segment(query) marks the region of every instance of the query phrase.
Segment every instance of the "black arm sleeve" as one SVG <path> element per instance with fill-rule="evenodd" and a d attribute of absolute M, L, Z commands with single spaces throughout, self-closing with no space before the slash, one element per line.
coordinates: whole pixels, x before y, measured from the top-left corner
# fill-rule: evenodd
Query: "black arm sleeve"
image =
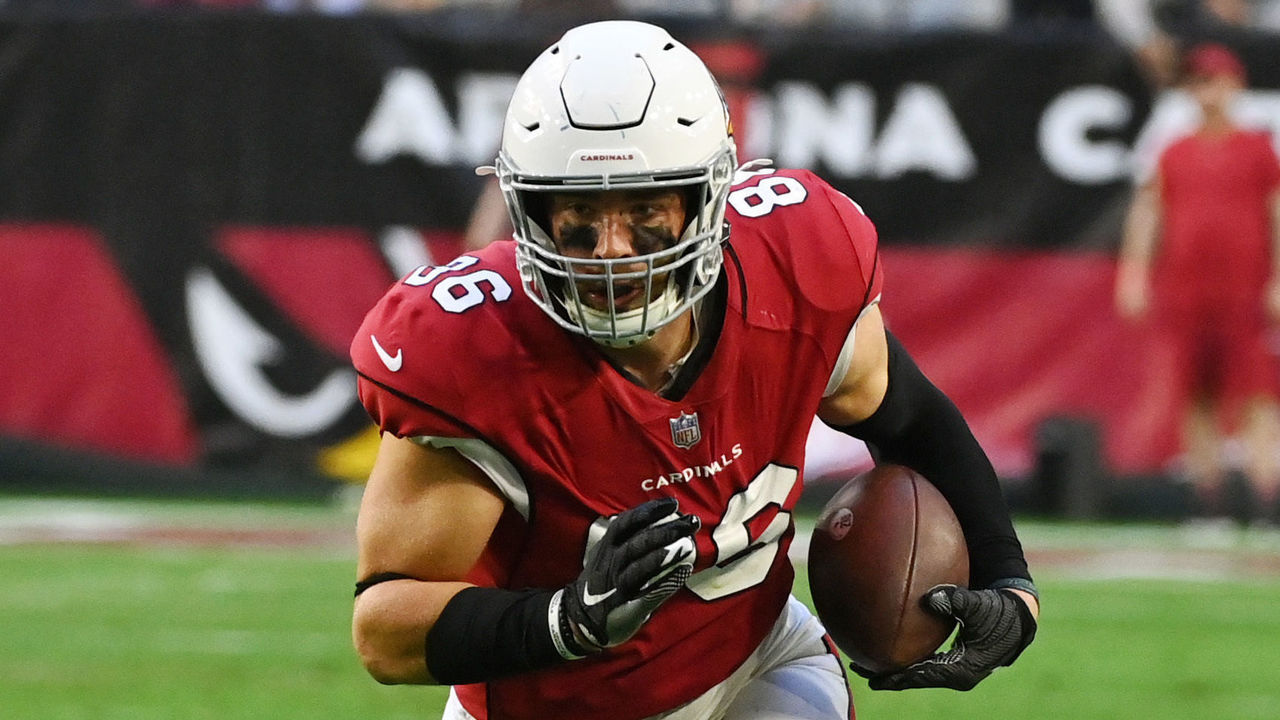
<path fill-rule="evenodd" d="M 1017 587 L 1034 592 L 1026 561 L 993 467 L 952 401 L 927 379 L 897 339 L 888 332 L 888 387 L 881 405 L 867 420 L 837 429 L 868 443 L 877 461 L 909 466 L 933 483 L 950 503 L 963 529 L 970 556 L 970 584 L 972 588 Z"/>
<path fill-rule="evenodd" d="M 496 588 L 470 587 L 460 591 L 446 604 L 440 616 L 426 636 L 425 658 L 429 672 L 439 683 L 451 685 L 480 682 L 547 667 L 581 655 L 572 652 L 576 645 L 562 650 L 557 647 L 557 634 L 569 632 L 561 620 L 553 630 L 548 619 L 552 617 L 563 618 L 558 609 L 559 593 L 547 590 L 510 591 Z"/>

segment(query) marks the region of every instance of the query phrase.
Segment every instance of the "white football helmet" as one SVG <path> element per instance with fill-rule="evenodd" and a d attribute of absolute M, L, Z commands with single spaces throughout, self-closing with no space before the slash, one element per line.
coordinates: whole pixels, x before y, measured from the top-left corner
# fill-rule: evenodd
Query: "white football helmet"
<path fill-rule="evenodd" d="M 713 286 L 721 269 L 724 207 L 737 161 L 724 99 L 710 72 L 694 53 L 657 26 L 631 21 L 608 21 L 584 25 L 571 30 L 534 60 L 518 83 L 508 110 L 496 170 L 515 231 L 517 264 L 526 294 L 561 326 L 613 347 L 638 344 L 697 303 Z M 573 259 L 556 250 L 537 193 L 682 187 L 687 192 L 686 227 L 673 246 L 640 256 L 612 259 Z M 646 304 L 635 309 L 597 309 L 581 302 L 578 281 L 604 282 L 612 301 L 614 282 L 644 283 Z M 644 270 L 623 272 L 623 266 L 642 265 Z M 654 288 L 655 279 L 666 286 Z"/>

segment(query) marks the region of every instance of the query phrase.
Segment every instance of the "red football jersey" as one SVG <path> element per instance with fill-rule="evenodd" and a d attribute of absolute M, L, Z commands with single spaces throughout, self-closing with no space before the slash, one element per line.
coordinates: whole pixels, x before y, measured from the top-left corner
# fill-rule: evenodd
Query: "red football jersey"
<path fill-rule="evenodd" d="M 563 331 L 521 290 L 511 242 L 501 242 L 437 268 L 421 268 L 396 285 L 368 315 L 351 346 L 362 400 L 377 424 L 398 436 L 430 436 L 483 441 L 486 451 L 468 455 L 493 477 L 510 502 L 469 581 L 506 588 L 559 588 L 580 574 L 586 545 L 603 530 L 598 520 L 659 496 L 674 496 L 702 521 L 695 574 L 630 641 L 598 655 L 529 674 L 456 689 L 464 706 L 476 717 L 618 720 L 646 717 L 689 701 L 724 679 L 751 653 L 776 620 L 792 587 L 793 573 L 786 553 L 794 531 L 790 514 L 800 494 L 806 435 L 845 340 L 860 312 L 880 294 L 875 228 L 852 201 L 805 170 L 747 173 L 729 194 L 730 246 L 721 277 L 727 297 L 722 328 L 710 358 L 680 400 L 663 398 L 626 380 L 587 339 Z"/>
<path fill-rule="evenodd" d="M 1270 273 L 1272 237 L 1270 199 L 1280 184 L 1280 167 L 1268 133 L 1239 130 L 1220 138 L 1194 134 L 1183 138 L 1166 149 L 1160 158 L 1160 189 L 1163 206 L 1163 233 L 1158 264 L 1159 296 L 1162 306 L 1174 308 L 1232 305 L 1261 305 L 1260 293 Z"/>

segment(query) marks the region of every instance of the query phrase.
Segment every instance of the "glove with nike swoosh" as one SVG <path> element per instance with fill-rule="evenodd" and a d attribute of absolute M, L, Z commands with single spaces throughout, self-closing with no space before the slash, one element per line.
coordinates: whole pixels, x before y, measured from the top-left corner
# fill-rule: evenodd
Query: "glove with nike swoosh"
<path fill-rule="evenodd" d="M 1025 602 L 1007 589 L 972 590 L 948 584 L 932 587 L 921 600 L 925 608 L 936 615 L 957 619 L 960 628 L 951 648 L 898 671 L 870 677 L 869 686 L 874 690 L 900 690 L 914 688 L 939 687 L 965 691 L 971 689 L 1000 666 L 1010 665 L 1033 640 L 1037 630 L 1037 622 Z"/>
<path fill-rule="evenodd" d="M 701 525 L 697 516 L 679 514 L 675 498 L 662 498 L 647 502 L 613 517 L 600 541 L 590 548 L 582 573 L 559 593 L 560 620 L 559 635 L 571 653 L 581 656 L 615 646 L 632 637 L 659 606 L 683 586 L 691 573 L 696 556 L 696 546 L 693 537 Z"/>

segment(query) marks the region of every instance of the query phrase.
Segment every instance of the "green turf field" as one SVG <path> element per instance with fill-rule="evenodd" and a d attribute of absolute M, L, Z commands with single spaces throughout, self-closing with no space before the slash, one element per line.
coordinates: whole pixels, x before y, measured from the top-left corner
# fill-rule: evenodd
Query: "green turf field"
<path fill-rule="evenodd" d="M 261 542 L 208 545 L 231 538 L 214 534 L 193 545 L 158 532 L 145 542 L 83 543 L 14 540 L 15 519 L 31 508 L 0 502 L 0 645 L 0 717 L 13 720 L 110 720 L 379 718 L 436 718 L 445 693 L 436 688 L 380 687 L 362 672 L 349 645 L 352 553 L 345 543 L 277 547 Z M 1089 579 L 1066 568 L 1039 573 L 1047 613 L 1040 637 L 1016 667 L 1002 671 L 969 694 L 935 690 L 874 694 L 855 676 L 854 687 L 859 718 L 996 718 L 1000 717 L 1214 719 L 1276 719 L 1280 711 L 1280 580 Z M 138 518 L 164 517 L 194 528 L 333 530 L 340 539 L 349 530 L 350 512 L 311 508 L 127 504 Z M 1029 546 L 1059 547 L 1075 536 L 1087 540 L 1132 530 L 1074 530 L 1067 526 L 1033 525 L 1023 532 Z M 95 515 L 80 515 L 72 534 L 117 527 Z M 1244 552 L 1259 552 L 1256 541 L 1233 543 Z"/>

